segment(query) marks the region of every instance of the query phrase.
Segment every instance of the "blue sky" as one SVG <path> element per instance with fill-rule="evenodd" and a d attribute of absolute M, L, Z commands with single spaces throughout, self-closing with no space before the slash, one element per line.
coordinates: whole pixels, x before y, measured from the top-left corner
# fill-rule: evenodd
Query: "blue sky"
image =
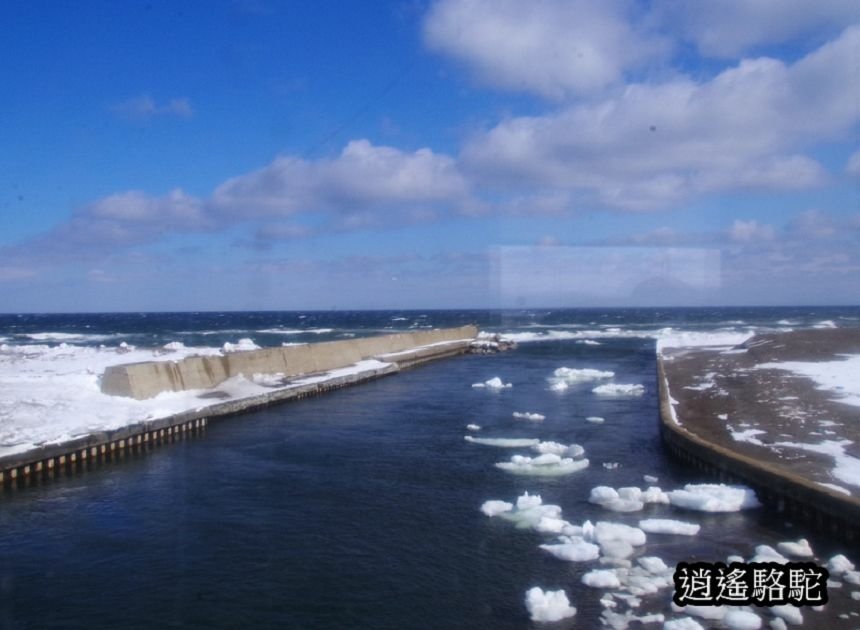
<path fill-rule="evenodd" d="M 31 2 L 6 5 L 0 25 L 0 221 L 0 311 L 53 311 L 781 304 L 857 304 L 860 293 L 860 8 L 857 2 L 789 0 L 682 2 L 676 0 L 596 1 L 277 2 L 266 0 L 206 2 Z"/>

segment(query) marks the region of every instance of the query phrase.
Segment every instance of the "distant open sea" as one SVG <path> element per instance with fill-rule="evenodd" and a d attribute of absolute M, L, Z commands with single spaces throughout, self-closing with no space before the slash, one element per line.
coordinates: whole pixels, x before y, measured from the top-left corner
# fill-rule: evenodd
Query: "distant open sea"
<path fill-rule="evenodd" d="M 367 384 L 214 422 L 200 435 L 110 465 L 25 488 L 7 489 L 0 498 L 0 628 L 527 628 L 533 626 L 522 600 L 528 588 L 565 589 L 578 615 L 544 627 L 600 627 L 601 590 L 585 587 L 579 579 L 597 563 L 562 562 L 537 547 L 552 538 L 482 514 L 479 507 L 488 499 L 514 500 L 527 491 L 561 507 L 571 522 L 608 520 L 635 525 L 642 518 L 675 518 L 701 524 L 697 537 L 652 534 L 635 555 L 660 556 L 670 567 L 681 560 L 724 561 L 730 553 L 750 557 L 756 545 L 807 537 L 818 556 L 857 552 L 759 509 L 727 514 L 688 512 L 666 505 L 649 505 L 639 513 L 612 513 L 587 501 L 595 485 L 647 487 L 643 475 L 656 476 L 663 491 L 712 480 L 675 462 L 664 453 L 659 436 L 654 343 L 666 330 L 755 332 L 813 327 L 860 327 L 860 307 L 785 307 L 781 308 L 723 308 L 269 312 L 0 315 L 0 344 L 157 347 L 177 340 L 188 346 L 215 346 L 248 338 L 262 347 L 476 323 L 481 330 L 504 333 L 521 342 L 515 351 L 490 356 L 470 355 L 436 362 Z M 467 424 L 480 424 L 482 437 L 536 438 L 583 445 L 590 467 L 565 477 L 516 476 L 493 466 L 529 449 L 503 449 L 464 441 Z M 592 383 L 574 384 L 565 392 L 550 391 L 547 380 L 558 367 L 613 370 L 617 382 L 644 385 L 642 396 L 601 397 L 591 393 Z M 640 612 L 661 612 L 671 618 L 668 590 L 642 602 Z M 513 387 L 497 392 L 470 386 L 497 376 Z M 513 411 L 542 413 L 546 420 L 532 423 L 512 417 Z M 605 418 L 602 424 L 584 421 L 589 415 Z"/>

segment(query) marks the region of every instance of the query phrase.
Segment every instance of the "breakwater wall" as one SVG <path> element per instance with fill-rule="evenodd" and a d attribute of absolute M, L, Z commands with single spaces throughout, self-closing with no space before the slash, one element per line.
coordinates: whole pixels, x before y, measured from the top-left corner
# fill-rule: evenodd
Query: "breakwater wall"
<path fill-rule="evenodd" d="M 660 410 L 661 434 L 664 445 L 675 457 L 691 466 L 713 475 L 725 482 L 743 483 L 754 489 L 759 499 L 767 508 L 809 524 L 818 530 L 851 543 L 860 542 L 860 500 L 823 487 L 785 468 L 743 455 L 705 439 L 677 424 L 673 419 L 669 386 L 662 358 L 657 357 Z"/>
<path fill-rule="evenodd" d="M 354 357 L 355 348 L 363 349 L 387 364 L 375 368 L 272 389 L 260 395 L 210 404 L 204 407 L 157 419 L 138 422 L 111 431 L 100 431 L 59 443 L 44 445 L 21 453 L 0 457 L 0 487 L 9 488 L 46 481 L 63 474 L 76 473 L 146 452 L 156 447 L 199 434 L 204 431 L 212 419 L 222 418 L 290 401 L 295 401 L 395 374 L 405 369 L 430 361 L 467 353 L 478 330 L 474 326 L 370 338 L 377 343 L 368 344 L 362 339 L 306 345 L 310 349 L 324 345 L 323 359 L 314 365 L 327 365 L 325 361 L 337 359 L 337 364 L 320 372 L 347 366 L 369 356 L 362 356 L 346 364 L 340 363 Z M 350 345 L 352 350 L 338 355 L 332 352 L 330 344 L 342 344 L 350 342 L 363 342 Z M 129 383 L 146 382 L 145 376 L 154 372 L 132 370 Z M 426 342 L 388 352 L 377 352 L 378 349 L 403 348 L 404 338 Z M 257 358 L 250 361 L 250 365 L 268 368 L 272 366 Z M 235 354 L 254 354 L 268 356 L 266 349 Z M 151 366 L 152 362 L 117 367 Z M 281 349 L 289 350 L 300 346 L 289 346 Z M 396 337 L 402 339 L 391 340 L 384 337 Z M 309 374 L 301 371 L 296 376 Z"/>
<path fill-rule="evenodd" d="M 323 372 L 348 366 L 365 359 L 376 358 L 401 364 L 414 358 L 429 357 L 447 353 L 446 345 L 476 338 L 478 330 L 473 325 L 458 328 L 431 330 L 272 348 L 230 353 L 223 356 L 193 356 L 177 361 L 154 361 L 112 366 L 105 371 L 101 383 L 102 392 L 111 395 L 132 397 L 139 400 L 153 397 L 161 392 L 212 388 L 229 378 L 242 374 L 249 378 L 254 374 L 281 374 L 286 378 Z"/>

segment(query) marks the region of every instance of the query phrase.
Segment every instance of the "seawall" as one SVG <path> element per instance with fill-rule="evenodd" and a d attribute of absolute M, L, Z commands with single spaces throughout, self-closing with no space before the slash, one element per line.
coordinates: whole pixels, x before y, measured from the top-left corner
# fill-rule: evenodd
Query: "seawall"
<path fill-rule="evenodd" d="M 249 378 L 254 374 L 281 375 L 287 379 L 345 367 L 365 359 L 378 358 L 383 361 L 402 352 L 402 360 L 395 363 L 405 363 L 413 356 L 432 358 L 437 355 L 447 354 L 449 349 L 457 350 L 457 342 L 475 339 L 478 331 L 473 325 L 458 328 L 431 330 L 272 348 L 230 353 L 223 356 L 192 356 L 179 361 L 152 361 L 108 367 L 102 378 L 101 389 L 105 394 L 143 399 L 150 398 L 161 392 L 212 388 L 229 378 L 242 374 Z M 453 344 L 448 349 L 445 344 Z"/>
<path fill-rule="evenodd" d="M 763 456 L 754 457 L 720 444 L 715 440 L 703 436 L 708 433 L 695 430 L 703 418 L 681 416 L 682 425 L 676 422 L 672 404 L 674 398 L 684 398 L 683 390 L 671 384 L 662 356 L 657 356 L 657 364 L 659 390 L 661 434 L 665 447 L 678 459 L 726 482 L 743 483 L 754 489 L 765 508 L 809 524 L 818 530 L 852 543 L 860 541 L 860 499 L 827 488 L 799 474 L 786 465 Z"/>
<path fill-rule="evenodd" d="M 230 416 L 288 401 L 298 400 L 394 374 L 422 363 L 467 353 L 478 331 L 473 325 L 459 328 L 429 331 L 243 352 L 225 357 L 193 357 L 179 362 L 150 362 L 117 366 L 107 370 L 114 373 L 111 381 L 127 388 L 128 392 L 148 392 L 165 385 L 186 388 L 192 383 L 215 383 L 198 388 L 211 389 L 230 375 L 229 370 L 241 366 L 255 373 L 281 373 L 307 377 L 260 395 L 216 403 L 162 418 L 134 423 L 115 430 L 95 432 L 82 437 L 40 447 L 0 458 L 0 487 L 47 480 L 62 474 L 79 471 L 123 458 L 203 431 L 212 419 Z M 377 358 L 386 364 L 372 369 L 326 377 L 324 372 L 347 367 L 365 358 Z M 214 366 L 225 365 L 224 373 L 210 368 Z M 328 366 L 308 372 L 311 366 Z M 243 354 L 253 355 L 245 359 L 238 358 Z"/>

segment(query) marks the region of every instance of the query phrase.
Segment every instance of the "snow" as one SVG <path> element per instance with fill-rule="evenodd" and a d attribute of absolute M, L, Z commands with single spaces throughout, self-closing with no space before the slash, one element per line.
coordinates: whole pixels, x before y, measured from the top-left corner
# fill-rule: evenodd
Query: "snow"
<path fill-rule="evenodd" d="M 845 454 L 845 447 L 853 443 L 849 440 L 826 440 L 816 444 L 789 442 L 776 442 L 773 446 L 795 448 L 831 456 L 834 460 L 835 466 L 831 472 L 834 477 L 847 484 L 854 486 L 860 486 L 860 458 Z"/>
<path fill-rule="evenodd" d="M 697 535 L 700 529 L 700 525 L 693 523 L 670 519 L 645 519 L 638 522 L 638 527 L 647 533 L 669 534 L 691 536 Z"/>
<path fill-rule="evenodd" d="M 761 446 L 764 442 L 753 436 L 765 434 L 766 431 L 758 429 L 747 429 L 742 431 L 729 431 L 733 439 L 737 441 L 745 442 Z"/>
<path fill-rule="evenodd" d="M 751 332 L 740 333 L 732 331 L 719 331 L 707 332 L 691 331 L 687 332 L 677 331 L 670 328 L 662 330 L 657 342 L 657 351 L 660 355 L 664 349 L 671 348 L 704 347 L 733 347 L 741 344 L 752 336 Z"/>
<path fill-rule="evenodd" d="M 592 389 L 592 392 L 599 395 L 612 396 L 639 396 L 644 394 L 644 386 L 640 384 L 603 384 Z"/>
<path fill-rule="evenodd" d="M 759 507 L 760 503 L 756 499 L 754 491 L 744 486 L 735 486 L 723 484 L 688 484 L 681 490 L 675 490 L 668 493 L 671 504 L 680 507 L 688 509 L 709 512 L 733 512 L 743 509 Z"/>
<path fill-rule="evenodd" d="M 851 405 L 860 406 L 860 381 L 857 377 L 860 372 L 860 355 L 841 355 L 845 358 L 834 361 L 810 362 L 779 362 L 765 363 L 757 365 L 756 369 L 775 369 L 788 371 L 808 378 L 815 382 L 818 389 L 827 391 L 837 395 L 832 399 L 838 402 Z"/>
<path fill-rule="evenodd" d="M 534 438 L 478 438 L 468 435 L 463 438 L 469 442 L 479 444 L 504 448 L 514 448 L 531 447 L 539 444 L 541 440 Z"/>
<path fill-rule="evenodd" d="M 512 416 L 517 419 L 523 419 L 536 422 L 545 420 L 546 416 L 538 413 L 522 412 L 513 412 Z"/>
<path fill-rule="evenodd" d="M 545 591 L 536 586 L 526 592 L 525 604 L 533 622 L 553 622 L 574 616 L 577 608 L 571 606 L 564 590 L 550 591 Z"/>
<path fill-rule="evenodd" d="M 509 462 L 501 462 L 494 464 L 498 468 L 514 474 L 542 476 L 558 476 L 571 474 L 587 468 L 589 464 L 588 459 L 576 460 L 569 458 L 563 458 L 554 453 L 544 453 L 534 458 L 521 455 L 513 455 Z"/>
<path fill-rule="evenodd" d="M 499 390 L 513 387 L 511 383 L 506 384 L 498 377 L 494 377 L 482 383 L 478 383 L 472 384 L 472 388 L 485 388 L 495 390 Z"/>

